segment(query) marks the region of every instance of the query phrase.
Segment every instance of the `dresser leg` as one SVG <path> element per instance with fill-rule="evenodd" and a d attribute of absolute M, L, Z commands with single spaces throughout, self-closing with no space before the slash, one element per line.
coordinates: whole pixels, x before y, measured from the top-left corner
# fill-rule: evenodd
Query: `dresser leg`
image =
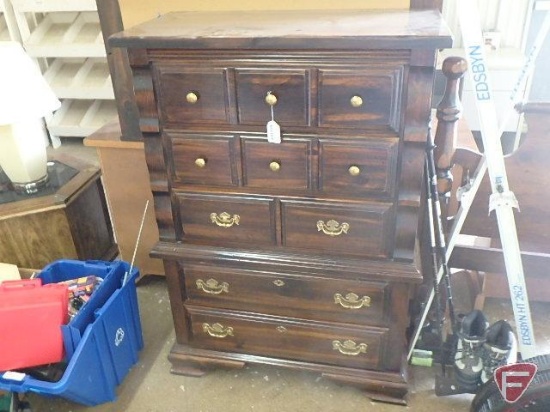
<path fill-rule="evenodd" d="M 226 359 L 215 358 L 207 356 L 206 351 L 194 349 L 186 345 L 176 344 L 175 343 L 172 349 L 168 356 L 169 361 L 172 363 L 171 373 L 188 376 L 196 377 L 200 377 L 210 370 L 221 368 L 226 369 L 240 369 L 244 367 L 245 362 Z"/>
<path fill-rule="evenodd" d="M 357 376 L 353 376 L 332 374 L 323 374 L 323 377 L 343 384 L 354 386 L 364 391 L 365 393 L 371 400 L 402 405 L 407 405 L 408 386 L 406 382 L 395 382 L 370 379 L 365 379 Z"/>

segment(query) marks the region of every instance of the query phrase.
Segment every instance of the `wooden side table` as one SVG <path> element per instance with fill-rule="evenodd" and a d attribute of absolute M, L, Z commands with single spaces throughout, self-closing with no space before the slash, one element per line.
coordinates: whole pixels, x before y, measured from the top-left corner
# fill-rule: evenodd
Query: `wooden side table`
<path fill-rule="evenodd" d="M 49 164 L 50 186 L 38 194 L 29 196 L 18 195 L 8 188 L 7 179 L 4 175 L 0 176 L 0 261 L 14 264 L 23 268 L 41 268 L 54 260 L 63 259 L 77 259 L 81 260 L 94 259 L 111 260 L 119 253 L 114 238 L 102 184 L 100 170 L 68 156 L 56 155 Z"/>
<path fill-rule="evenodd" d="M 96 147 L 103 173 L 103 180 L 117 242 L 119 247 L 121 258 L 131 262 L 146 201 L 150 201 L 134 265 L 139 268 L 141 275 L 149 274 L 164 275 L 164 268 L 160 259 L 149 258 L 149 252 L 159 239 L 159 234 L 154 214 L 153 199 L 149 184 L 149 175 L 145 161 L 144 144 L 140 141 L 124 141 L 120 139 L 121 133 L 118 121 L 109 123 L 85 139 L 84 144 L 90 147 Z"/>

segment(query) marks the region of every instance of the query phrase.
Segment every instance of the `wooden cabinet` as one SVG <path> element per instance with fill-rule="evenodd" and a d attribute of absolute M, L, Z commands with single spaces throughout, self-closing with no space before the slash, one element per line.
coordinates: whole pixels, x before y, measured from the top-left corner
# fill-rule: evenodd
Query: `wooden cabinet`
<path fill-rule="evenodd" d="M 407 392 L 407 367 L 405 359 L 411 304 L 422 277 L 417 256 L 422 177 L 436 49 L 451 46 L 450 36 L 437 11 L 319 12 L 173 13 L 111 37 L 111 47 L 128 47 L 160 237 L 151 254 L 164 260 L 177 339 L 169 357 L 176 373 L 199 375 L 213 366 L 241 367 L 248 361 L 320 372 L 326 377 L 360 386 L 373 398 L 402 404 Z M 270 143 L 266 136 L 266 123 L 273 119 L 281 125 L 282 143 Z"/>
<path fill-rule="evenodd" d="M 4 173 L 0 173 L 0 252 L 0 261 L 15 264 L 22 268 L 40 269 L 55 260 L 62 259 L 71 259 L 88 260 L 92 259 L 111 260 L 117 256 L 118 248 L 115 242 L 99 169 L 66 156 L 54 155 L 48 165 L 49 184 L 46 188 L 34 195 L 20 195 L 9 188 L 9 181 Z"/>

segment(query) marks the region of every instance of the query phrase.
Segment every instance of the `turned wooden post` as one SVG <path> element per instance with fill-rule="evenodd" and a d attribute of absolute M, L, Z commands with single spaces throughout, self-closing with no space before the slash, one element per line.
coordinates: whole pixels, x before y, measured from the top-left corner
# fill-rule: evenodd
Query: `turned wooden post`
<path fill-rule="evenodd" d="M 115 96 L 121 132 L 121 140 L 130 141 L 137 141 L 142 140 L 142 135 L 139 126 L 139 111 L 135 100 L 133 88 L 132 77 L 127 51 L 120 48 L 111 48 L 108 43 L 108 39 L 111 35 L 124 29 L 120 6 L 118 0 L 96 0 L 96 4 L 107 55 L 107 59 Z"/>
<path fill-rule="evenodd" d="M 434 156 L 438 181 L 438 191 L 442 199 L 447 202 L 451 193 L 453 182 L 453 177 L 451 171 L 453 164 L 453 157 L 456 149 L 457 139 L 457 122 L 460 118 L 462 113 L 462 106 L 459 95 L 459 81 L 464 75 L 467 69 L 467 64 L 466 60 L 460 57 L 449 57 L 444 60 L 442 67 L 443 73 L 447 79 L 444 95 L 437 108 L 437 112 L 436 116 L 438 120 L 434 141 L 435 146 L 434 151 Z"/>

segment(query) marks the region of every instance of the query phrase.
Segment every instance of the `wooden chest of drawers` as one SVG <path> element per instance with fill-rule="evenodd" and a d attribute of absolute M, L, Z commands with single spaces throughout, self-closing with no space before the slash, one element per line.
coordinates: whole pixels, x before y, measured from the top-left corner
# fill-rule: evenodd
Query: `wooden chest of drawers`
<path fill-rule="evenodd" d="M 164 260 L 177 340 L 170 355 L 174 373 L 200 375 L 213 366 L 240 367 L 249 361 L 320 372 L 326 377 L 360 386 L 373 398 L 402 403 L 407 391 L 405 348 L 416 287 L 422 280 L 417 256 L 422 176 L 436 49 L 451 46 L 451 37 L 436 11 L 363 12 L 312 12 L 172 13 L 111 37 L 111 45 L 128 48 L 161 241 L 151 253 Z M 266 136 L 266 123 L 272 119 L 281 126 L 282 143 L 269 143 Z"/>

